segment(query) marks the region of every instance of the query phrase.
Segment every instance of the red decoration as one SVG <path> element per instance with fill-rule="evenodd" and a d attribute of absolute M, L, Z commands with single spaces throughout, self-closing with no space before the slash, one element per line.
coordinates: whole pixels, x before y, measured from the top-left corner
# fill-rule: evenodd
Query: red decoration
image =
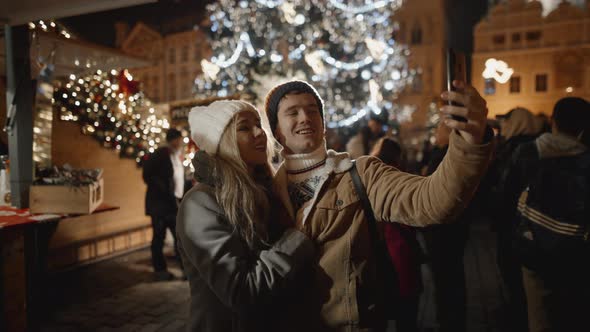
<path fill-rule="evenodd" d="M 139 81 L 135 81 L 126 69 L 121 71 L 120 70 L 118 77 L 119 87 L 119 91 L 127 96 L 130 96 L 135 94 L 140 91 L 139 90 Z"/>

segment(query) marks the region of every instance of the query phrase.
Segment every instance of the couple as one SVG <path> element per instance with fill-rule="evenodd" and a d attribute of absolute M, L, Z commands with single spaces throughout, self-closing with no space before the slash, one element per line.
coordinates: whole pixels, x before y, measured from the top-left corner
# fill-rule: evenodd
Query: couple
<path fill-rule="evenodd" d="M 375 302 L 379 288 L 375 275 L 375 263 L 363 208 L 356 194 L 349 171 L 353 164 L 348 154 L 327 150 L 325 141 L 324 104 L 316 90 L 306 82 L 290 81 L 276 87 L 267 94 L 265 109 L 273 135 L 283 147 L 284 162 L 275 175 L 268 161 L 269 140 L 261 125 L 259 113 L 251 104 L 241 101 L 217 101 L 206 107 L 195 107 L 189 114 L 191 137 L 203 151 L 195 160 L 197 170 L 202 173 L 200 182 L 184 196 L 177 218 L 179 248 L 191 289 L 191 306 L 188 329 L 192 331 L 384 331 L 386 320 L 377 314 Z M 445 106 L 441 109 L 449 127 L 455 129 L 450 141 L 449 152 L 435 173 L 428 177 L 411 175 L 386 165 L 375 157 L 360 157 L 355 164 L 378 222 L 397 222 L 413 226 L 423 226 L 452 220 L 467 204 L 488 164 L 492 150 L 491 131 L 486 128 L 487 107 L 476 89 L 461 82 L 453 82 L 458 92 L 444 91 L 442 98 L 465 106 Z M 449 115 L 466 116 L 467 122 L 454 121 Z"/>

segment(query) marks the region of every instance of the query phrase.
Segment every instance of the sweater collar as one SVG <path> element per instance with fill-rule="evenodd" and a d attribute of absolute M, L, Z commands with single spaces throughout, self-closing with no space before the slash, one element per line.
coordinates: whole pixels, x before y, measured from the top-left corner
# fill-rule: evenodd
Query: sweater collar
<path fill-rule="evenodd" d="M 297 154 L 286 154 L 284 149 L 282 152 L 282 156 L 284 157 L 285 161 L 284 165 L 287 173 L 292 174 L 298 174 L 313 170 L 324 165 L 326 161 L 327 154 L 325 139 L 323 143 L 315 150 L 309 153 Z"/>

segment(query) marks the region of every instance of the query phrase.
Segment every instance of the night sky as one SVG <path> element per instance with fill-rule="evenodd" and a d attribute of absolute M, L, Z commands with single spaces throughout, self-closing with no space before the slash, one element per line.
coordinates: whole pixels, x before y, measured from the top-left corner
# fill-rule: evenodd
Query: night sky
<path fill-rule="evenodd" d="M 201 21 L 206 11 L 205 6 L 214 0 L 159 0 L 158 2 L 137 6 L 129 7 L 79 16 L 62 19 L 59 20 L 80 38 L 100 44 L 108 46 L 114 46 L 115 40 L 115 36 L 114 23 L 121 21 L 127 22 L 131 29 L 138 20 L 147 24 L 164 34 L 173 32 L 191 30 L 193 26 Z M 179 20 L 182 23 L 180 29 L 171 25 L 178 25 Z"/>
<path fill-rule="evenodd" d="M 206 13 L 205 5 L 215 0 L 160 0 L 155 3 L 68 18 L 60 20 L 82 39 L 109 46 L 114 46 L 115 33 L 114 22 L 125 21 L 132 27 L 136 22 L 141 21 L 153 27 L 164 34 L 172 32 L 190 30 L 196 24 L 200 22 Z M 449 8 L 449 43 L 454 47 L 470 53 L 472 46 L 471 30 L 474 25 L 486 12 L 488 0 L 447 0 Z M 180 27 L 172 27 L 180 22 Z"/>

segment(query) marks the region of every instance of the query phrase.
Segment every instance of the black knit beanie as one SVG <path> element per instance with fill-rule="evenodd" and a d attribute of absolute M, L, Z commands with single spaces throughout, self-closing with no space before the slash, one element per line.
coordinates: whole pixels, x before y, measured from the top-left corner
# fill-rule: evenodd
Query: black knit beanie
<path fill-rule="evenodd" d="M 182 137 L 182 133 L 178 130 L 174 128 L 171 128 L 167 131 L 166 136 L 166 142 L 171 142 L 171 141 Z"/>
<path fill-rule="evenodd" d="M 284 96 L 294 91 L 304 93 L 308 93 L 313 95 L 320 109 L 320 113 L 323 121 L 323 109 L 324 111 L 323 101 L 315 88 L 305 81 L 294 80 L 275 86 L 267 95 L 265 105 L 265 111 L 268 118 L 271 130 L 274 134 L 278 121 L 278 107 L 281 100 Z"/>

